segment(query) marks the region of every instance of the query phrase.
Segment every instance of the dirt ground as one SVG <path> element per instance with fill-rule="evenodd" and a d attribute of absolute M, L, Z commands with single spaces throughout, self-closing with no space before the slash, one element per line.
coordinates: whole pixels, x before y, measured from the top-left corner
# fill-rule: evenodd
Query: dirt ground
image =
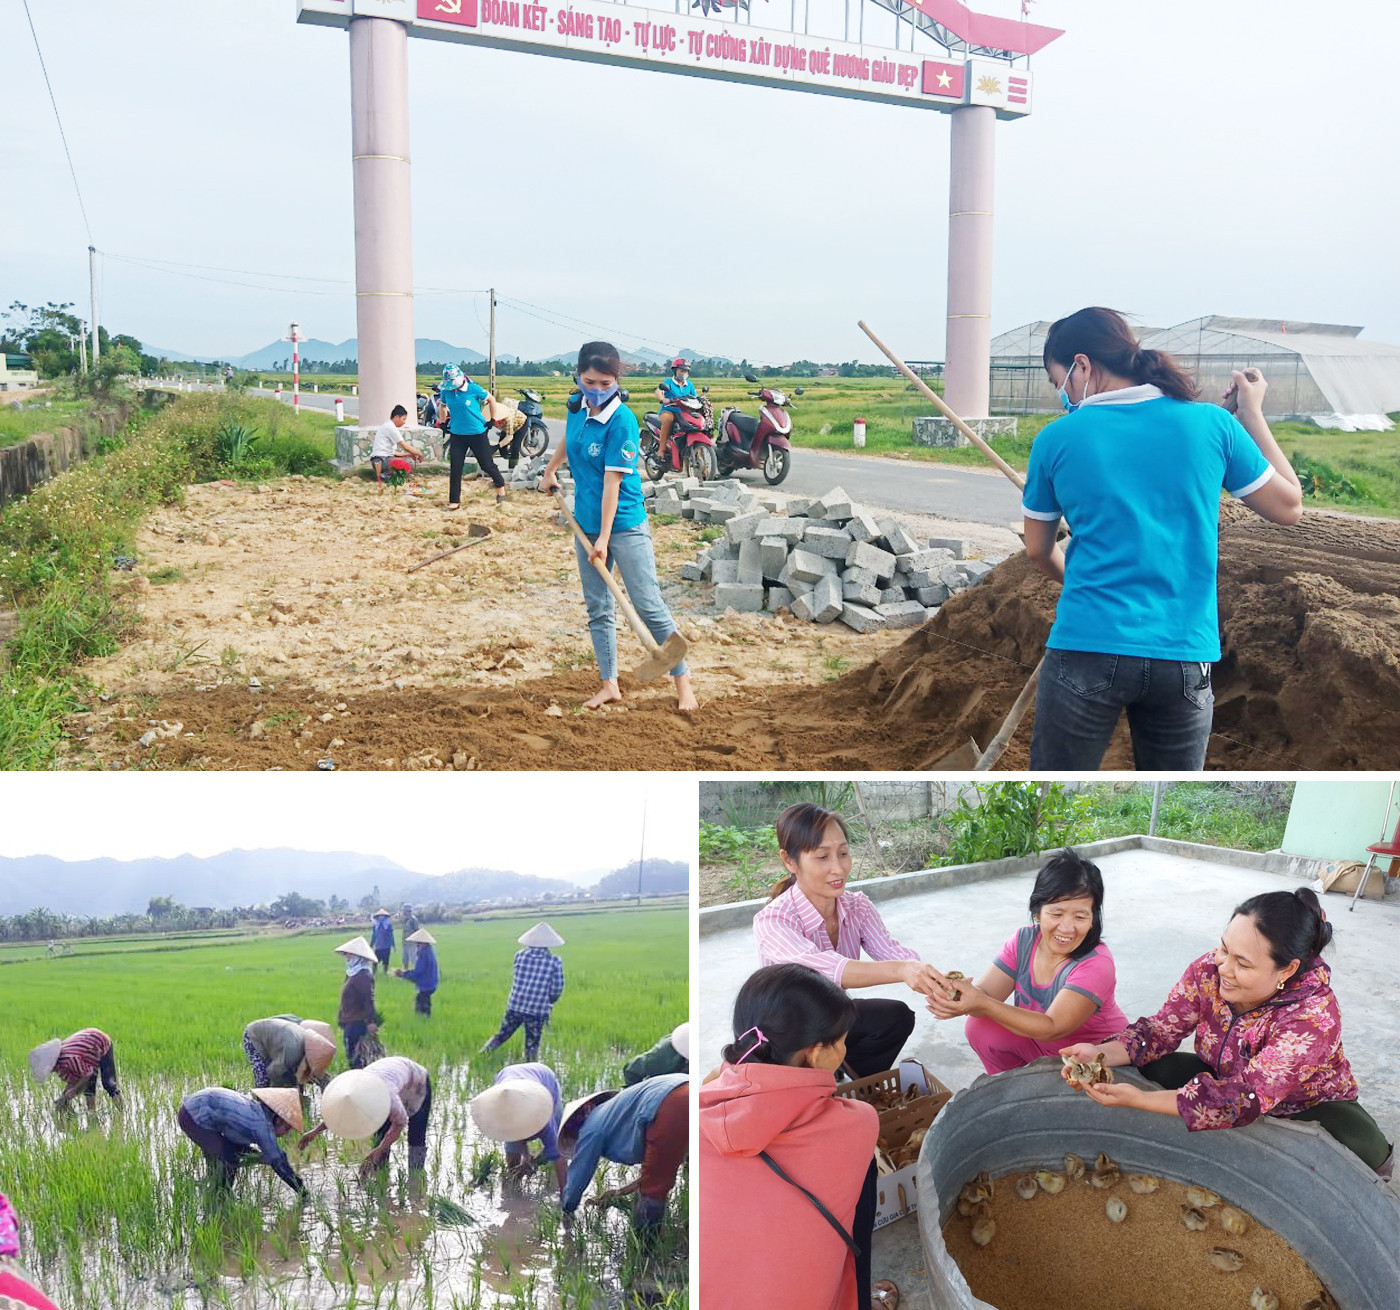
<path fill-rule="evenodd" d="M 662 583 L 688 641 L 702 710 L 689 718 L 674 712 L 670 682 L 628 685 L 625 706 L 591 714 L 580 707 L 597 683 L 570 545 L 541 497 L 519 492 L 498 512 L 475 482 L 459 516 L 440 513 L 441 490 L 421 504 L 362 484 L 289 479 L 264 488 L 215 484 L 191 488 L 185 508 L 158 513 L 141 536 L 141 629 L 123 651 L 86 669 L 109 697 L 70 723 L 69 767 L 308 768 L 328 757 L 340 768 L 923 770 L 971 736 L 986 745 L 1042 653 L 1056 590 L 1016 555 L 914 633 L 859 634 L 764 616 L 705 613 L 708 588 L 677 581 L 679 566 L 696 555 L 698 530 L 688 522 L 655 526 Z M 1298 528 L 1277 528 L 1230 504 L 1222 510 L 1220 589 L 1224 657 L 1216 671 L 1217 710 L 1207 767 L 1250 770 L 1395 768 L 1400 756 L 1400 523 L 1310 512 Z M 409 576 L 405 567 L 460 539 L 470 520 L 493 528 L 485 541 Z M 1032 716 L 1026 716 L 1000 766 L 1026 768 Z M 1132 767 L 1125 732 L 1112 747 L 1105 767 Z M 618 636 L 624 669 L 640 650 L 630 632 Z"/>

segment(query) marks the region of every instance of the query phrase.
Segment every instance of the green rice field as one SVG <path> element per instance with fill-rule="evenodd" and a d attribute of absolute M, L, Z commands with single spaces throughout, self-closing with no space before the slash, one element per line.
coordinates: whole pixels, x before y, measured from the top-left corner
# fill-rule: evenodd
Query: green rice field
<path fill-rule="evenodd" d="M 293 1134 L 282 1141 L 309 1191 L 302 1202 L 264 1165 L 244 1167 L 231 1195 L 218 1196 L 207 1184 L 203 1159 L 174 1123 L 181 1097 L 206 1085 L 252 1088 L 241 1032 L 251 1019 L 286 1011 L 335 1023 L 344 964 L 332 951 L 349 933 L 345 928 L 273 938 L 184 937 L 175 951 L 153 940 L 116 953 L 18 954 L 2 969 L 8 1018 L 0 1034 L 0 1076 L 13 1112 L 0 1144 L 0 1184 L 21 1217 L 24 1261 L 65 1310 L 211 1307 L 418 1310 L 495 1308 L 593 1310 L 688 1306 L 688 1184 L 682 1170 L 658 1242 L 644 1249 L 632 1234 L 626 1201 L 601 1210 L 582 1206 L 572 1236 L 563 1231 L 551 1169 L 524 1180 L 504 1177 L 501 1148 L 476 1135 L 466 1106 L 504 1064 L 523 1060 L 523 1031 L 490 1056 L 477 1053 L 503 1014 L 516 938 L 535 918 L 432 925 L 443 977 L 430 1018 L 414 1014 L 412 985 L 380 973 L 375 986 L 385 1049 L 425 1064 L 434 1083 L 426 1178 L 409 1178 L 404 1147 L 396 1144 L 385 1182 L 361 1185 L 356 1168 L 370 1144 L 324 1137 L 300 1154 Z M 621 1083 L 620 1065 L 687 1017 L 688 914 L 680 907 L 575 914 L 560 919 L 567 984 L 539 1054 L 558 1074 L 565 1100 Z M 118 1109 L 99 1088 L 96 1114 L 56 1115 L 57 1078 L 37 1087 L 28 1076 L 27 1049 L 88 1025 L 112 1035 L 124 1102 Z M 634 1171 L 606 1164 L 591 1190 L 621 1185 Z M 307 1126 L 319 1121 L 315 1088 L 306 1099 Z M 345 1068 L 342 1052 L 329 1072 Z"/>

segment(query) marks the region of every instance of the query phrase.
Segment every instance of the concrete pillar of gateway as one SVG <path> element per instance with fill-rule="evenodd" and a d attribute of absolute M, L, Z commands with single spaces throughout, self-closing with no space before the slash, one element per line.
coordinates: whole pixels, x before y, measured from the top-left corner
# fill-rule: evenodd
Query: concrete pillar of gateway
<path fill-rule="evenodd" d="M 416 426 L 416 366 L 414 337 L 408 91 L 407 27 L 391 19 L 355 17 L 349 23 L 359 391 L 359 425 L 337 428 L 337 462 L 345 467 L 367 459 L 369 438 L 397 403 L 408 408 L 411 428 Z"/>
<path fill-rule="evenodd" d="M 990 412 L 990 366 L 994 177 L 996 112 L 989 106 L 963 106 L 952 111 L 948 254 L 948 298 L 944 381 L 946 401 L 955 412 L 966 419 L 986 419 Z"/>

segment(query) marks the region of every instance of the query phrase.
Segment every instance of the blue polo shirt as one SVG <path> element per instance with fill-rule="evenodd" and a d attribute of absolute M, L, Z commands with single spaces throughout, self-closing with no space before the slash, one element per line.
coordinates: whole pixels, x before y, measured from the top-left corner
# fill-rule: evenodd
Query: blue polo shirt
<path fill-rule="evenodd" d="M 1195 662 L 1214 662 L 1220 658 L 1217 589 L 1219 499 L 1222 487 L 1237 498 L 1262 488 L 1274 471 L 1237 419 L 1219 406 L 1170 399 L 1155 386 L 1145 385 L 1100 394 L 1042 430 L 1032 445 L 1022 508 L 1026 517 L 1054 523 L 1063 517 L 1073 532 L 1066 549 L 1065 581 L 1047 644 L 1050 648 Z"/>
<path fill-rule="evenodd" d="M 666 401 L 662 408 L 676 408 L 674 402 L 684 398 L 694 398 L 697 394 L 692 381 L 688 378 L 683 385 L 677 382 L 673 376 L 663 380 L 660 385 L 666 395 Z"/>
<path fill-rule="evenodd" d="M 619 490 L 618 506 L 612 526 L 614 532 L 640 527 L 646 520 L 642 484 L 638 470 L 639 430 L 636 418 L 616 395 L 595 417 L 589 415 L 586 405 L 567 413 L 565 435 L 568 462 L 575 481 L 575 518 L 585 532 L 594 537 L 601 531 L 602 497 L 605 471 L 616 471 L 624 474 Z"/>
<path fill-rule="evenodd" d="M 449 433 L 455 435 L 476 435 L 485 431 L 488 425 L 482 414 L 480 404 L 489 396 L 487 390 L 475 382 L 469 382 L 467 387 L 459 389 L 443 389 L 440 393 L 442 402 L 449 410 Z"/>

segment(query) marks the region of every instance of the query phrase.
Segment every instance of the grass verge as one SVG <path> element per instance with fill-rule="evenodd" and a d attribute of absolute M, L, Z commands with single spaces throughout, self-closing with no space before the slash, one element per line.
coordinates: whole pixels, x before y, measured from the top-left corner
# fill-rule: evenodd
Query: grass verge
<path fill-rule="evenodd" d="M 291 416 L 273 401 L 190 393 L 156 411 L 143 411 L 93 459 L 45 484 L 0 512 L 0 604 L 12 611 L 0 674 L 0 768 L 51 768 L 66 716 L 83 707 L 93 690 L 75 670 L 84 658 L 112 653 L 135 622 L 132 575 L 116 567 L 119 557 L 131 556 L 137 526 L 154 505 L 178 502 L 187 483 L 218 477 L 262 478 L 285 473 L 329 473 L 334 421 L 322 415 Z"/>

